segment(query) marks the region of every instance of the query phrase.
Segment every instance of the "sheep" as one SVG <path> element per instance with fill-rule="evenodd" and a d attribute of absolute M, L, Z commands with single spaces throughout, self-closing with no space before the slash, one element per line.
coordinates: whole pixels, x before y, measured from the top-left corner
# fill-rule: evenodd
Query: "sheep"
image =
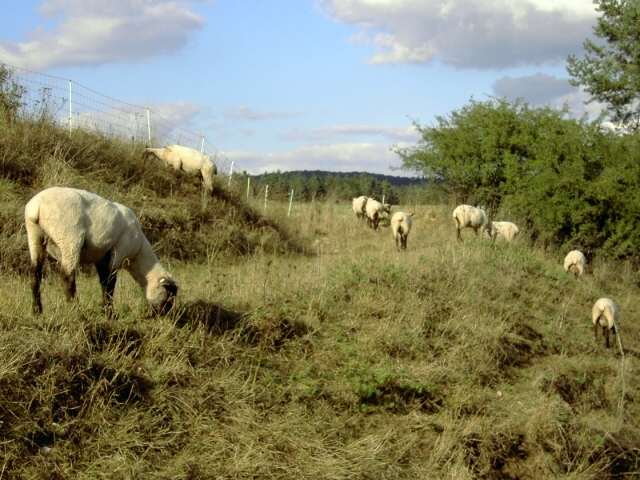
<path fill-rule="evenodd" d="M 577 250 L 571 250 L 566 256 L 564 260 L 564 271 L 573 273 L 577 277 L 583 275 L 586 265 L 586 260 L 585 256 L 581 251 Z"/>
<path fill-rule="evenodd" d="M 389 215 L 391 206 L 390 204 L 384 204 L 376 200 L 369 198 L 365 206 L 365 210 L 369 226 L 376 230 L 378 229 L 379 222 L 383 213 L 385 212 Z"/>
<path fill-rule="evenodd" d="M 395 212 L 391 218 L 391 227 L 393 236 L 395 240 L 397 250 L 406 249 L 407 247 L 407 239 L 412 227 L 412 218 L 414 213 Z"/>
<path fill-rule="evenodd" d="M 599 298 L 592 307 L 592 319 L 594 330 L 594 338 L 597 343 L 597 328 L 599 324 L 602 328 L 603 335 L 605 339 L 606 348 L 610 347 L 609 337 L 612 330 L 614 334 L 619 335 L 617 328 L 619 317 L 619 306 L 609 298 Z"/>
<path fill-rule="evenodd" d="M 492 221 L 490 228 L 490 236 L 494 242 L 499 236 L 504 239 L 508 242 L 512 242 L 518 236 L 519 232 L 517 225 L 511 222 L 503 221 Z"/>
<path fill-rule="evenodd" d="M 489 223 L 485 211 L 481 208 L 468 205 L 459 205 L 454 210 L 452 216 L 456 223 L 457 231 L 457 239 L 462 242 L 461 230 L 464 228 L 472 228 L 476 234 L 477 237 L 478 231 L 482 226 L 485 231 L 491 235 Z"/>
<path fill-rule="evenodd" d="M 365 218 L 365 208 L 369 197 L 364 196 L 360 196 L 352 199 L 352 208 L 355 214 L 356 214 L 356 218 L 361 219 Z"/>
<path fill-rule="evenodd" d="M 145 148 L 143 158 L 154 156 L 161 160 L 167 165 L 178 171 L 183 171 L 189 174 L 201 176 L 204 187 L 207 192 L 211 194 L 213 190 L 213 180 L 215 175 L 217 175 L 217 168 L 214 162 L 207 156 L 194 149 L 178 145 L 171 145 L 160 148 Z"/>
<path fill-rule="evenodd" d="M 154 313 L 165 314 L 173 305 L 178 289 L 177 284 L 160 263 L 145 235 L 134 212 L 126 206 L 108 200 L 88 191 L 63 187 L 52 187 L 39 192 L 28 201 L 25 207 L 25 223 L 32 270 L 33 313 L 40 314 L 43 310 L 40 292 L 40 284 L 47 253 L 58 262 L 65 288 L 65 294 L 68 302 L 76 296 L 76 273 L 80 264 L 95 264 L 102 288 L 104 310 L 109 317 L 113 316 L 113 299 L 118 269 L 125 268 L 145 291 L 145 296 Z"/>

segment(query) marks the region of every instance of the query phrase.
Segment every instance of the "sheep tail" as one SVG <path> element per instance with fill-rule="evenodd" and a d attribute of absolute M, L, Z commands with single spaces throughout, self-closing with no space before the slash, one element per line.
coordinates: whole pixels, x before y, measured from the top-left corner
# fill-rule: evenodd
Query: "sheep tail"
<path fill-rule="evenodd" d="M 27 233 L 30 257 L 33 265 L 35 265 L 44 257 L 44 233 L 39 225 L 39 208 L 40 206 L 38 201 L 29 201 L 25 207 L 25 225 Z"/>

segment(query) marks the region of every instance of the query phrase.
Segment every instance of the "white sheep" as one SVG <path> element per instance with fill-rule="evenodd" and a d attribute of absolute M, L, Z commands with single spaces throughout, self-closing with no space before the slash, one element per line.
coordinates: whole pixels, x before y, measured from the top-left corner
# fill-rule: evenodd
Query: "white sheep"
<path fill-rule="evenodd" d="M 497 238 L 503 238 L 508 242 L 512 242 L 518 236 L 519 232 L 517 225 L 511 222 L 503 221 L 492 221 L 490 229 L 490 236 L 494 242 Z"/>
<path fill-rule="evenodd" d="M 407 239 L 412 227 L 412 218 L 414 213 L 395 212 L 391 218 L 391 225 L 392 233 L 396 243 L 397 250 L 403 249 L 407 249 Z"/>
<path fill-rule="evenodd" d="M 619 335 L 617 328 L 619 317 L 619 308 L 615 302 L 608 298 L 600 298 L 594 303 L 592 310 L 592 319 L 594 330 L 594 338 L 597 343 L 597 333 L 598 325 L 602 327 L 602 331 L 606 341 L 606 347 L 609 348 L 610 344 L 609 339 L 611 330 L 615 334 Z"/>
<path fill-rule="evenodd" d="M 457 233 L 457 239 L 462 242 L 461 230 L 464 228 L 472 228 L 477 235 L 480 228 L 484 228 L 487 233 L 491 234 L 487 216 L 484 210 L 481 208 L 468 205 L 459 205 L 454 210 L 452 216 L 456 223 Z"/>
<path fill-rule="evenodd" d="M 564 260 L 564 271 L 573 273 L 576 277 L 580 276 L 584 273 L 586 265 L 586 257 L 581 251 L 577 250 L 571 250 L 566 256 Z"/>
<path fill-rule="evenodd" d="M 25 221 L 33 274 L 32 288 L 34 313 L 42 313 L 40 286 L 44 263 L 48 254 L 58 262 L 63 279 L 67 300 L 74 298 L 76 291 L 76 273 L 80 264 L 95 264 L 102 288 L 104 309 L 109 316 L 113 315 L 112 304 L 118 269 L 125 268 L 145 291 L 145 296 L 151 307 L 157 313 L 166 313 L 173 305 L 178 287 L 168 272 L 163 268 L 143 232 L 140 223 L 132 210 L 125 206 L 105 199 L 88 191 L 62 187 L 53 187 L 44 190 L 33 196 L 25 206 Z"/>
<path fill-rule="evenodd" d="M 385 211 L 389 215 L 391 206 L 390 204 L 384 204 L 376 200 L 369 198 L 365 206 L 365 210 L 369 226 L 370 226 L 377 231 L 380 220 L 382 216 Z"/>
<path fill-rule="evenodd" d="M 352 199 L 352 208 L 358 219 L 364 219 L 366 214 L 365 209 L 368 198 L 367 196 L 360 196 Z"/>
<path fill-rule="evenodd" d="M 214 177 L 217 173 L 217 168 L 214 162 L 207 156 L 191 148 L 178 145 L 171 145 L 160 148 L 145 148 L 143 155 L 145 159 L 150 156 L 155 156 L 166 164 L 178 171 L 183 171 L 189 174 L 200 175 L 205 189 L 210 194 L 213 190 L 213 183 Z"/>

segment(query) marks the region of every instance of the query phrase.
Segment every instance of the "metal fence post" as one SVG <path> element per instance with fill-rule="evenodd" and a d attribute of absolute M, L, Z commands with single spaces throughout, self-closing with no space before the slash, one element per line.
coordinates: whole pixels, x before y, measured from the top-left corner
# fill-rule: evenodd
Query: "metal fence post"
<path fill-rule="evenodd" d="M 247 202 L 249 201 L 250 191 L 250 183 L 251 179 L 248 175 L 247 178 L 247 190 L 246 194 Z"/>
<path fill-rule="evenodd" d="M 289 205 L 288 210 L 287 216 L 289 217 L 291 214 L 293 197 L 294 195 L 294 189 L 292 189 L 290 193 Z"/>
<path fill-rule="evenodd" d="M 203 135 L 201 138 L 201 154 L 204 154 L 204 150 L 205 138 Z"/>
<path fill-rule="evenodd" d="M 68 120 L 69 126 L 69 133 L 71 133 L 72 129 L 72 118 L 73 114 L 72 105 L 72 80 L 68 80 L 69 92 L 69 116 Z"/>
<path fill-rule="evenodd" d="M 264 206 L 264 210 L 266 213 L 267 208 L 267 204 L 269 188 L 269 185 L 266 185 L 265 190 Z"/>
<path fill-rule="evenodd" d="M 147 123 L 148 143 L 150 147 L 151 145 L 151 128 L 150 115 L 150 111 L 147 107 L 146 112 Z"/>
<path fill-rule="evenodd" d="M 232 179 L 234 165 L 234 161 L 232 161 L 230 167 L 230 171 L 229 175 L 228 186 L 230 187 Z"/>

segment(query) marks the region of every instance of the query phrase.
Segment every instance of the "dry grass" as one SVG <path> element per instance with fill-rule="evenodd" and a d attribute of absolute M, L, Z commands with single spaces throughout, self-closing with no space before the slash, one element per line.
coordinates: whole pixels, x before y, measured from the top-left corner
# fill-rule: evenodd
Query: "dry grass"
<path fill-rule="evenodd" d="M 110 142 L 78 132 L 71 136 L 38 123 L 0 127 L 0 269 L 0 479 L 133 478 L 168 479 L 258 478 L 361 479 L 379 478 L 522 479 L 558 478 L 573 479 L 632 478 L 640 476 L 639 384 L 637 378 L 639 339 L 636 272 L 625 265 L 597 263 L 592 274 L 577 280 L 561 271 L 562 252 L 550 254 L 529 248 L 524 242 L 493 245 L 466 232 L 463 245 L 456 242 L 448 207 L 418 205 L 407 252 L 397 253 L 388 227 L 375 233 L 353 219 L 349 204 L 321 203 L 294 206 L 293 217 L 286 218 L 286 204 L 270 203 L 265 218 L 260 201 L 249 209 L 236 194 L 219 187 L 211 200 L 202 198 L 197 182 L 141 164 L 139 146 Z M 66 304 L 56 275 L 48 275 L 43 287 L 44 316 L 31 316 L 22 207 L 35 190 L 55 183 L 91 189 L 136 209 L 152 242 L 181 285 L 179 305 L 169 317 L 149 319 L 139 287 L 124 273 L 119 276 L 115 302 L 118 319 L 110 323 L 101 314 L 99 284 L 94 274 L 81 274 L 77 302 Z M 592 341 L 590 307 L 599 296 L 612 296 L 621 306 L 626 359 Z"/>
<path fill-rule="evenodd" d="M 119 319 L 109 324 L 99 313 L 99 286 L 94 276 L 80 278 L 78 303 L 66 305 L 55 277 L 44 285 L 45 316 L 31 317 L 27 279 L 8 274 L 0 287 L 0 348 L 3 360 L 0 370 L 0 447 L 4 453 L 3 478 L 377 478 L 564 478 L 568 479 L 631 478 L 640 470 L 636 367 L 639 332 L 633 300 L 638 294 L 631 272 L 616 278 L 614 265 L 577 280 L 561 271 L 561 262 L 523 244 L 492 246 L 467 234 L 463 245 L 456 243 L 447 208 L 419 206 L 407 252 L 397 253 L 388 228 L 375 233 L 353 219 L 348 205 L 298 205 L 293 218 L 285 219 L 285 205 L 271 205 L 274 219 L 290 223 L 289 230 L 317 238 L 315 257 L 255 254 L 238 263 L 172 261 L 171 267 L 182 287 L 180 307 L 169 318 L 144 318 L 144 301 L 136 285 L 123 273 L 115 301 Z M 619 415 L 619 357 L 593 341 L 589 316 L 591 302 L 603 293 L 621 302 L 624 338 L 628 351 L 625 409 Z"/>

